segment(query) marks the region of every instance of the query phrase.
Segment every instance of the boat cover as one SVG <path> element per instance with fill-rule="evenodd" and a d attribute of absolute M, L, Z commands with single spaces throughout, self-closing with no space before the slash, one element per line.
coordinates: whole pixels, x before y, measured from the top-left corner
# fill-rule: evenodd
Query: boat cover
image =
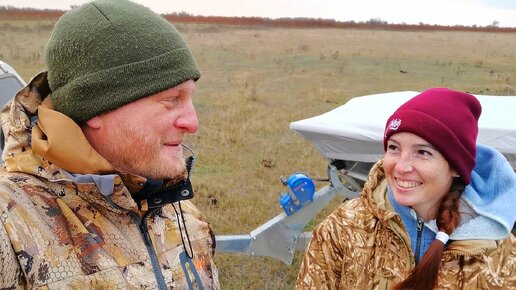
<path fill-rule="evenodd" d="M 324 157 L 331 159 L 367 162 L 375 162 L 383 156 L 383 133 L 388 117 L 402 104 L 419 93 L 414 91 L 404 91 L 370 95 L 352 98 L 347 103 L 328 112 L 314 117 L 292 122 L 289 128 L 314 144 Z M 516 166 L 516 96 L 499 96 L 475 95 L 482 105 L 482 112 L 479 122 L 479 132 L 477 143 L 494 147 L 504 154 L 515 170 Z"/>

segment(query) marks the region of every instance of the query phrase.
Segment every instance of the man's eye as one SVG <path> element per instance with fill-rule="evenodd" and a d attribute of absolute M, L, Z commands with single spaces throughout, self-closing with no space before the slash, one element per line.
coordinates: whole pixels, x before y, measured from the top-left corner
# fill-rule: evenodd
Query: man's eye
<path fill-rule="evenodd" d="M 164 101 L 169 102 L 177 102 L 177 101 L 179 98 L 179 96 L 172 96 L 165 98 Z"/>
<path fill-rule="evenodd" d="M 161 101 L 164 105 L 168 106 L 175 105 L 179 100 L 180 99 L 179 96 L 170 96 L 168 97 L 161 100 Z"/>

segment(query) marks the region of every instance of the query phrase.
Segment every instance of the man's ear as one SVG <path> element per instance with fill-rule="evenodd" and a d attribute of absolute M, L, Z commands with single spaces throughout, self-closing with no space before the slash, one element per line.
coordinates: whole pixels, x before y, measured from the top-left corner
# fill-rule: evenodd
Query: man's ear
<path fill-rule="evenodd" d="M 100 129 L 102 126 L 102 118 L 100 116 L 96 116 L 86 121 L 86 125 L 90 128 L 93 129 Z"/>

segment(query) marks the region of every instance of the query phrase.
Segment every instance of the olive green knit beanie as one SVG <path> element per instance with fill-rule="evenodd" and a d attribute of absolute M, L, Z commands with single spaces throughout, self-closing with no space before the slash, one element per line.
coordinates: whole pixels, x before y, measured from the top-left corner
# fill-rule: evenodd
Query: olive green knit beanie
<path fill-rule="evenodd" d="M 162 91 L 182 83 L 190 79 L 196 80 L 200 78 L 200 73 L 190 52 L 180 34 L 169 22 L 146 7 L 124 0 L 98 0 L 83 5 L 64 14 L 57 22 L 46 47 L 45 58 L 48 69 L 48 79 L 51 90 L 52 102 L 56 110 L 66 115 L 79 124 L 93 117 L 117 108 L 139 99 Z"/>

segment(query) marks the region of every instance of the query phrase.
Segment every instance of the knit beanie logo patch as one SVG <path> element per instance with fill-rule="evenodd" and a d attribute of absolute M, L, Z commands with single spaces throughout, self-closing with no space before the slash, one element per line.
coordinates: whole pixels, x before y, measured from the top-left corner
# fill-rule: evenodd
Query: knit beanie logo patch
<path fill-rule="evenodd" d="M 391 130 L 397 130 L 401 125 L 402 120 L 397 118 L 393 119 L 392 119 L 389 124 L 388 129 Z"/>
<path fill-rule="evenodd" d="M 386 138 L 389 131 L 394 131 L 398 130 L 401 125 L 401 119 L 395 118 L 391 120 L 388 125 L 384 131 L 384 139 Z"/>

